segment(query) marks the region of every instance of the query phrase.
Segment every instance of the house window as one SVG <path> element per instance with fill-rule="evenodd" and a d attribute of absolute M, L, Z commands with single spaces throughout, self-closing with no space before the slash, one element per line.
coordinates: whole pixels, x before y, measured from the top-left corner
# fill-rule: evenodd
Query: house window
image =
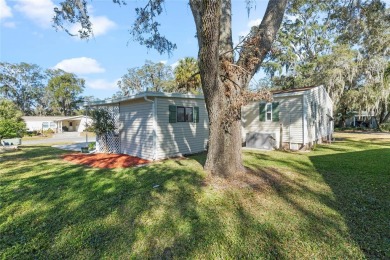
<path fill-rule="evenodd" d="M 42 128 L 44 129 L 48 129 L 49 127 L 49 122 L 42 122 Z"/>
<path fill-rule="evenodd" d="M 193 122 L 193 108 L 191 107 L 182 107 L 178 106 L 177 109 L 177 122 Z"/>
<path fill-rule="evenodd" d="M 272 121 L 272 105 L 271 103 L 267 103 L 266 106 L 266 121 Z"/>

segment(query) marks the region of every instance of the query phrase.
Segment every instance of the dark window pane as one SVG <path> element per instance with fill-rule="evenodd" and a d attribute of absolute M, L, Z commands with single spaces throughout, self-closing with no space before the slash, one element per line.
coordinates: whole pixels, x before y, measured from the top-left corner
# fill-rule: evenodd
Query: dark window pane
<path fill-rule="evenodd" d="M 271 121 L 272 117 L 270 116 L 273 115 L 269 112 L 267 112 L 267 121 Z"/>
<path fill-rule="evenodd" d="M 186 107 L 185 109 L 186 117 L 186 122 L 193 122 L 193 108 Z"/>
<path fill-rule="evenodd" d="M 177 122 L 185 122 L 185 108 L 183 107 L 177 107 Z"/>
<path fill-rule="evenodd" d="M 272 104 L 268 103 L 267 106 L 266 110 L 267 112 L 271 112 L 272 110 Z"/>

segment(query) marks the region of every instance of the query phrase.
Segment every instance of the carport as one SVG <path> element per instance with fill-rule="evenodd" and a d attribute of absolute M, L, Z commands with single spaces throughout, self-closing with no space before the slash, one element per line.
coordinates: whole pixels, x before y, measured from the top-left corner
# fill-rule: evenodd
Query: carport
<path fill-rule="evenodd" d="M 90 118 L 86 116 L 71 116 L 73 117 L 69 117 L 61 118 L 54 121 L 57 123 L 57 128 L 59 133 L 66 131 L 67 132 L 82 132 L 85 130 L 86 126 L 90 124 L 92 122 L 91 118 Z"/>

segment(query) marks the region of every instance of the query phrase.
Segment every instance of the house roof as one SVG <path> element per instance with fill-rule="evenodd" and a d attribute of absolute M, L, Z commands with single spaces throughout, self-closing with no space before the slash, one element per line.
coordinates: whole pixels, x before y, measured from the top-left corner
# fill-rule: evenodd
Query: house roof
<path fill-rule="evenodd" d="M 65 117 L 59 118 L 53 121 L 57 121 L 70 120 L 81 119 L 85 117 L 86 117 L 90 118 L 88 116 L 81 115 L 77 116 Z"/>
<path fill-rule="evenodd" d="M 109 99 L 97 101 L 95 101 L 88 103 L 84 103 L 84 105 L 89 106 L 94 106 L 105 105 L 116 104 L 121 102 L 128 101 L 136 99 L 152 97 L 157 97 L 176 98 L 197 99 L 204 99 L 204 96 L 202 95 L 187 94 L 177 93 L 154 92 L 151 92 L 145 91 L 147 92 L 142 92 L 134 95 L 128 96 L 123 97 L 115 99 Z"/>
<path fill-rule="evenodd" d="M 47 121 L 53 121 L 57 120 L 61 118 L 65 118 L 65 116 L 23 116 L 22 119 L 26 121 L 32 122 Z"/>
<path fill-rule="evenodd" d="M 95 101 L 88 103 L 84 103 L 84 106 L 95 106 L 104 105 L 117 104 L 121 102 L 144 98 L 146 99 L 149 97 L 158 97 L 175 98 L 198 99 L 204 99 L 204 95 L 198 95 L 188 94 L 176 93 L 154 92 L 150 92 L 142 92 L 134 95 L 128 96 L 123 97 L 115 99 L 110 99 Z M 276 97 L 299 95 L 303 95 L 305 91 L 307 91 L 317 87 L 322 87 L 320 86 L 310 86 L 306 87 L 284 90 L 278 90 L 270 92 Z"/>
<path fill-rule="evenodd" d="M 47 122 L 54 121 L 71 120 L 72 120 L 84 117 L 85 116 L 82 115 L 78 116 L 70 116 L 72 117 L 66 116 L 23 116 L 22 119 L 26 121 L 33 122 L 44 122 L 49 121 Z"/>
<path fill-rule="evenodd" d="M 309 87 L 304 87 L 291 89 L 283 90 L 277 90 L 271 92 L 274 94 L 282 94 L 287 93 L 300 92 L 310 90 L 319 86 L 307 86 Z"/>

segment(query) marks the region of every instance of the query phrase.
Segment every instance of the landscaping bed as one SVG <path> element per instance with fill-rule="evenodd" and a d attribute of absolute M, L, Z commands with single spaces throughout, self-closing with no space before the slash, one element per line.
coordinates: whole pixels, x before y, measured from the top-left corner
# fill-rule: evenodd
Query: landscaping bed
<path fill-rule="evenodd" d="M 102 168 L 122 168 L 131 167 L 139 165 L 142 165 L 150 163 L 150 161 L 136 157 L 128 155 L 122 154 L 113 154 L 97 153 L 91 154 L 73 153 L 71 154 L 61 155 L 64 160 L 78 164 L 86 165 L 91 167 Z"/>

